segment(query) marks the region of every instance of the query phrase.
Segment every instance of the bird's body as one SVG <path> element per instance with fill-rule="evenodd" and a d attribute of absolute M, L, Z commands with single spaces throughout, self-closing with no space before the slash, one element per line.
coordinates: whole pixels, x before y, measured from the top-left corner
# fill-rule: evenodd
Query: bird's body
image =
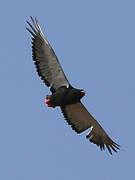
<path fill-rule="evenodd" d="M 79 100 L 85 95 L 85 91 L 80 89 L 76 89 L 70 86 L 69 87 L 63 86 L 62 86 L 54 92 L 53 91 L 52 95 L 47 95 L 46 105 L 47 104 L 50 106 L 48 107 L 52 107 L 61 106 L 59 107 L 65 106 L 70 104 L 74 104 L 81 101 Z"/>
<path fill-rule="evenodd" d="M 74 130 L 78 133 L 80 133 L 84 131 L 89 128 L 91 128 L 91 129 L 90 133 L 85 137 L 91 142 L 92 142 L 98 146 L 100 146 L 101 150 L 105 149 L 105 145 L 107 148 L 111 155 L 112 154 L 112 150 L 116 152 L 118 148 L 119 150 L 119 145 L 117 144 L 111 139 L 100 125 L 87 110 L 81 102 L 81 98 L 85 95 L 85 91 L 81 89 L 79 89 L 73 88 L 67 79 L 64 73 L 56 55 L 54 51 L 47 40 L 41 29 L 40 25 L 39 25 L 37 20 L 31 17 L 34 26 L 33 26 L 27 21 L 28 24 L 30 28 L 31 29 L 27 28 L 27 29 L 31 34 L 33 36 L 32 40 L 32 46 L 33 58 L 35 66 L 39 76 L 40 76 L 44 83 L 49 87 L 52 94 L 46 96 L 46 103 L 48 107 L 53 107 L 59 106 L 65 118 L 65 119 L 72 128 Z"/>

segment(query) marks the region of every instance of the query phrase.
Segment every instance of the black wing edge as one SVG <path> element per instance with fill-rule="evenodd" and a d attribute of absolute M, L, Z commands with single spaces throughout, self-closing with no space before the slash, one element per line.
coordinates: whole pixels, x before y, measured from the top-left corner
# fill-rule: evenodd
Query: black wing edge
<path fill-rule="evenodd" d="M 65 109 L 65 106 L 61 106 L 61 111 L 64 117 L 64 118 L 68 124 L 69 125 L 70 125 L 73 130 L 78 134 L 82 133 L 78 131 L 72 123 L 70 117 L 69 119 Z"/>
<path fill-rule="evenodd" d="M 117 144 L 108 137 L 108 136 L 107 134 L 106 143 L 105 141 L 103 142 L 102 138 L 100 136 L 96 137 L 97 140 L 98 138 L 98 142 L 94 142 L 96 141 L 94 140 L 97 135 L 92 132 L 92 129 L 91 131 L 86 137 L 88 140 L 89 138 L 89 141 L 95 144 L 100 147 L 101 151 L 104 150 L 105 150 L 105 145 L 107 149 L 112 156 L 112 149 L 114 152 L 118 152 L 116 151 L 119 150 L 121 146 Z"/>
<path fill-rule="evenodd" d="M 104 150 L 105 150 L 105 145 L 107 149 L 112 156 L 112 149 L 114 152 L 118 152 L 116 151 L 119 150 L 121 146 L 117 144 L 113 141 L 107 136 L 107 143 L 103 142 L 102 137 L 101 139 L 99 135 L 98 137 L 99 141 L 99 143 L 98 143 L 93 140 L 95 139 L 91 137 L 94 135 L 95 136 L 92 131 L 91 129 L 91 132 L 86 136 L 87 140 L 88 138 L 90 142 L 95 144 L 100 147 L 101 151 Z M 72 123 L 66 112 L 65 107 L 66 106 L 61 106 L 61 110 L 64 117 L 67 122 L 72 128 L 76 133 L 80 134 L 81 132 L 78 131 Z"/>
<path fill-rule="evenodd" d="M 47 88 L 48 86 L 49 88 L 50 84 L 42 75 L 37 61 L 37 57 L 35 51 L 36 53 L 35 45 L 35 41 L 37 40 L 42 42 L 43 41 L 42 37 L 40 33 L 41 33 L 41 31 L 39 27 L 38 22 L 36 18 L 34 20 L 34 18 L 30 16 L 31 20 L 33 24 L 33 27 L 27 20 L 26 23 L 28 24 L 29 28 L 26 27 L 26 28 L 30 33 L 32 36 L 32 56 L 36 69 L 37 72 L 42 81 L 46 84 Z"/>

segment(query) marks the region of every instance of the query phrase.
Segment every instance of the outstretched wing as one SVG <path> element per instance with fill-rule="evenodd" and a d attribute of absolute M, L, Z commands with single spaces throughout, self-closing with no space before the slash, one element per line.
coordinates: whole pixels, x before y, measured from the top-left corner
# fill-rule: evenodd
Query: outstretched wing
<path fill-rule="evenodd" d="M 45 36 L 42 31 L 40 26 L 36 18 L 34 20 L 31 16 L 31 18 L 33 25 L 33 26 L 27 21 L 28 24 L 30 28 L 26 28 L 31 34 L 33 36 L 32 40 L 32 45 L 33 59 L 35 63 L 35 66 L 37 70 L 38 74 L 44 82 L 48 87 L 50 86 L 54 88 L 56 90 L 61 86 L 68 86 L 69 84 L 69 83 L 61 67 L 57 57 L 55 54 L 54 50 L 51 47 Z"/>
<path fill-rule="evenodd" d="M 85 137 L 89 139 L 89 141 L 95 144 L 100 147 L 101 150 L 105 149 L 105 145 L 107 148 L 111 155 L 113 149 L 116 153 L 118 148 L 119 149 L 120 146 L 110 139 L 110 138 L 104 130 L 100 125 L 92 116 L 87 110 L 82 103 L 77 103 L 75 104 L 68 105 L 64 107 L 61 107 L 62 112 L 69 125 L 71 125 L 72 129 L 76 131 L 78 133 L 80 133 L 84 131 L 89 128 L 91 128 L 91 130 L 89 134 Z"/>

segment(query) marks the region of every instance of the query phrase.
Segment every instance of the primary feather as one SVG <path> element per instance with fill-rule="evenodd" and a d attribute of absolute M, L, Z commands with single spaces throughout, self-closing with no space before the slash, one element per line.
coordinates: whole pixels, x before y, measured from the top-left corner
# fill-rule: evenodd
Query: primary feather
<path fill-rule="evenodd" d="M 105 144 L 108 150 L 109 150 L 110 154 L 112 154 L 112 150 L 117 151 L 118 148 L 119 150 L 119 145 L 112 141 L 105 131 L 104 130 L 100 125 L 87 110 L 81 102 L 78 103 L 69 105 L 68 105 L 64 107 L 61 107 L 62 112 L 69 125 L 71 125 L 72 129 L 76 131 L 78 134 L 88 129 L 89 128 L 91 128 L 91 130 L 89 134 L 85 137 L 89 139 L 89 141 L 95 144 L 97 144 L 97 146 L 100 146 L 101 150 L 105 148 Z"/>
<path fill-rule="evenodd" d="M 33 26 L 27 21 L 28 24 L 30 28 L 31 29 L 27 28 L 27 29 L 31 34 L 33 36 L 32 40 L 32 46 L 33 58 L 38 74 L 47 86 L 49 86 L 53 87 L 56 91 L 59 87 L 64 86 L 68 86 L 69 84 L 69 83 L 64 73 L 56 55 L 54 51 L 47 40 L 42 31 L 40 26 L 37 21 L 36 18 L 34 20 L 31 16 L 31 20 L 32 20 L 34 26 Z"/>

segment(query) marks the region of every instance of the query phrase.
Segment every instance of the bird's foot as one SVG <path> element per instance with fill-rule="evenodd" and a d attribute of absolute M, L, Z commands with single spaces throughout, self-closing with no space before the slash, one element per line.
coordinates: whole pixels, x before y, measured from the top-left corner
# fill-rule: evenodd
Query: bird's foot
<path fill-rule="evenodd" d="M 45 102 L 48 107 L 50 107 L 55 108 L 56 106 L 51 103 L 51 96 L 49 95 L 46 96 L 46 101 Z"/>

